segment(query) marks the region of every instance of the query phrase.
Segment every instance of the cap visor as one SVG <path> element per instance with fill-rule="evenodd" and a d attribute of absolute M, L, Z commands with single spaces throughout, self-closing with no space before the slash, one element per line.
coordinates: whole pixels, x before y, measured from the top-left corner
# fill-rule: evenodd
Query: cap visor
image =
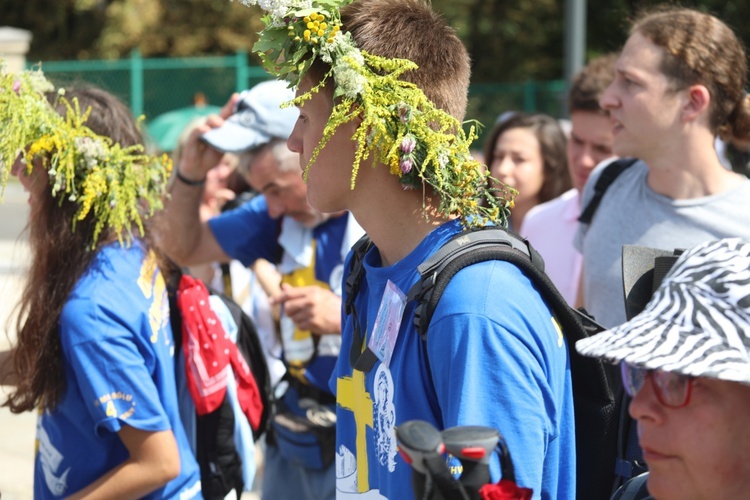
<path fill-rule="evenodd" d="M 213 129 L 203 134 L 202 139 L 217 150 L 227 153 L 241 153 L 250 150 L 267 143 L 271 140 L 271 136 L 249 128 L 240 125 L 231 121 L 226 121 L 221 127 Z"/>

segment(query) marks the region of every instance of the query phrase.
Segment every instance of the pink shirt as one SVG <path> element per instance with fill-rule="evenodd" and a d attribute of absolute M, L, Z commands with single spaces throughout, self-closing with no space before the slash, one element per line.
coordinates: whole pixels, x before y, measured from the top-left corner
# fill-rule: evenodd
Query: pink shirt
<path fill-rule="evenodd" d="M 574 246 L 573 241 L 578 225 L 578 218 L 580 214 L 580 198 L 577 190 L 571 189 L 554 199 L 534 207 L 526 214 L 519 234 L 529 240 L 534 248 L 541 254 L 545 262 L 545 268 L 548 275 L 570 305 L 574 305 L 576 301 L 582 266 L 582 256 Z"/>

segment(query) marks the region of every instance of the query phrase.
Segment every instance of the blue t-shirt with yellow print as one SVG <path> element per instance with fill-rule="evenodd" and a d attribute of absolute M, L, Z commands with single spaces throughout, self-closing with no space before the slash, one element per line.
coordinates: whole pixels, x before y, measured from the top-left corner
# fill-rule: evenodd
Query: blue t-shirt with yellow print
<path fill-rule="evenodd" d="M 352 315 L 343 318 L 342 349 L 331 384 L 337 395 L 337 498 L 413 498 L 410 467 L 397 452 L 394 427 L 413 419 L 426 420 L 440 429 L 461 425 L 483 425 L 498 429 L 506 439 L 513 458 L 518 485 L 534 489 L 534 498 L 575 498 L 575 445 L 572 389 L 566 341 L 553 323 L 551 312 L 528 279 L 514 265 L 496 260 L 468 266 L 454 276 L 445 290 L 433 316 L 426 343 L 417 334 L 412 323 L 414 303 L 406 304 L 388 367 L 379 360 L 367 374 L 352 369 L 349 354 L 354 332 Z M 418 279 L 417 267 L 461 229 L 455 220 L 432 231 L 409 256 L 391 266 L 382 268 L 377 248 L 370 250 L 364 259 L 365 273 L 355 302 L 362 331 L 372 332 L 388 280 L 405 294 Z M 496 460 L 491 467 L 493 482 L 499 479 L 499 466 Z"/>
<path fill-rule="evenodd" d="M 66 389 L 57 408 L 40 414 L 37 432 L 38 450 L 35 461 L 34 498 L 61 498 L 79 491 L 127 459 L 130 454 L 116 433 L 125 425 L 146 431 L 172 430 L 180 451 L 180 473 L 178 477 L 145 498 L 201 498 L 199 469 L 188 444 L 185 432 L 179 418 L 174 367 L 174 344 L 169 319 L 169 309 L 164 279 L 158 271 L 153 254 L 145 255 L 142 245 L 136 241 L 127 249 L 114 242 L 102 248 L 75 286 L 60 315 L 60 335 L 64 360 Z"/>
<path fill-rule="evenodd" d="M 210 219 L 209 225 L 217 241 L 227 255 L 247 266 L 261 258 L 277 264 L 285 251 L 278 241 L 281 233 L 282 220 L 269 218 L 265 196 L 259 195 L 237 208 Z M 332 217 L 312 229 L 313 257 L 308 267 L 302 267 L 283 276 L 283 281 L 294 286 L 317 286 L 332 290 L 339 295 L 343 268 L 342 246 L 349 221 L 349 216 Z M 328 392 L 328 382 L 334 367 L 336 356 L 320 352 L 305 368 L 304 378 L 323 392 Z M 326 345 L 334 345 L 337 355 L 341 339 L 337 332 Z"/>

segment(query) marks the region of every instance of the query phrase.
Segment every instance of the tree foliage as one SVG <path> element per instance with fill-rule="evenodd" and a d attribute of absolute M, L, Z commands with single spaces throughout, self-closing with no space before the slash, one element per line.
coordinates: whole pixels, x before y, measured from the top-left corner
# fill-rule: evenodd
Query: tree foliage
<path fill-rule="evenodd" d="M 0 0 L 3 24 L 29 30 L 34 34 L 29 60 L 46 60 L 126 57 L 136 46 L 147 57 L 190 56 L 228 54 L 241 48 L 249 50 L 256 39 L 255 33 L 261 28 L 259 10 L 224 0 Z M 433 5 L 458 31 L 473 58 L 473 83 L 560 79 L 563 73 L 565 0 L 432 0 Z M 628 20 L 640 9 L 662 3 L 652 0 L 587 0 L 587 55 L 591 57 L 618 49 L 626 39 Z M 682 5 L 701 9 L 715 14 L 734 28 L 747 45 L 750 40 L 750 23 L 741 21 L 750 19 L 750 3 L 746 0 L 683 0 Z"/>

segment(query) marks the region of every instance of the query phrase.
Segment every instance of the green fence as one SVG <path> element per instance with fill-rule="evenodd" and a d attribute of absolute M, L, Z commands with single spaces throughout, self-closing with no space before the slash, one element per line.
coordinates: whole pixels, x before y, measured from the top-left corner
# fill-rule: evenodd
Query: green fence
<path fill-rule="evenodd" d="M 167 58 L 142 58 L 140 52 L 135 50 L 130 58 L 121 60 L 53 61 L 41 63 L 43 70 L 58 86 L 79 81 L 93 84 L 109 90 L 130 105 L 135 115 L 145 114 L 148 122 L 163 113 L 192 105 L 198 92 L 205 96 L 209 104 L 221 106 L 232 92 L 244 90 L 270 77 L 261 67 L 249 65 L 247 52 L 240 51 L 233 55 L 221 57 Z M 485 125 L 476 147 L 480 147 L 482 136 L 492 127 L 498 114 L 511 110 L 546 113 L 556 117 L 564 115 L 564 98 L 565 86 L 563 81 L 487 84 L 475 84 L 470 88 L 467 118 L 476 119 Z"/>

